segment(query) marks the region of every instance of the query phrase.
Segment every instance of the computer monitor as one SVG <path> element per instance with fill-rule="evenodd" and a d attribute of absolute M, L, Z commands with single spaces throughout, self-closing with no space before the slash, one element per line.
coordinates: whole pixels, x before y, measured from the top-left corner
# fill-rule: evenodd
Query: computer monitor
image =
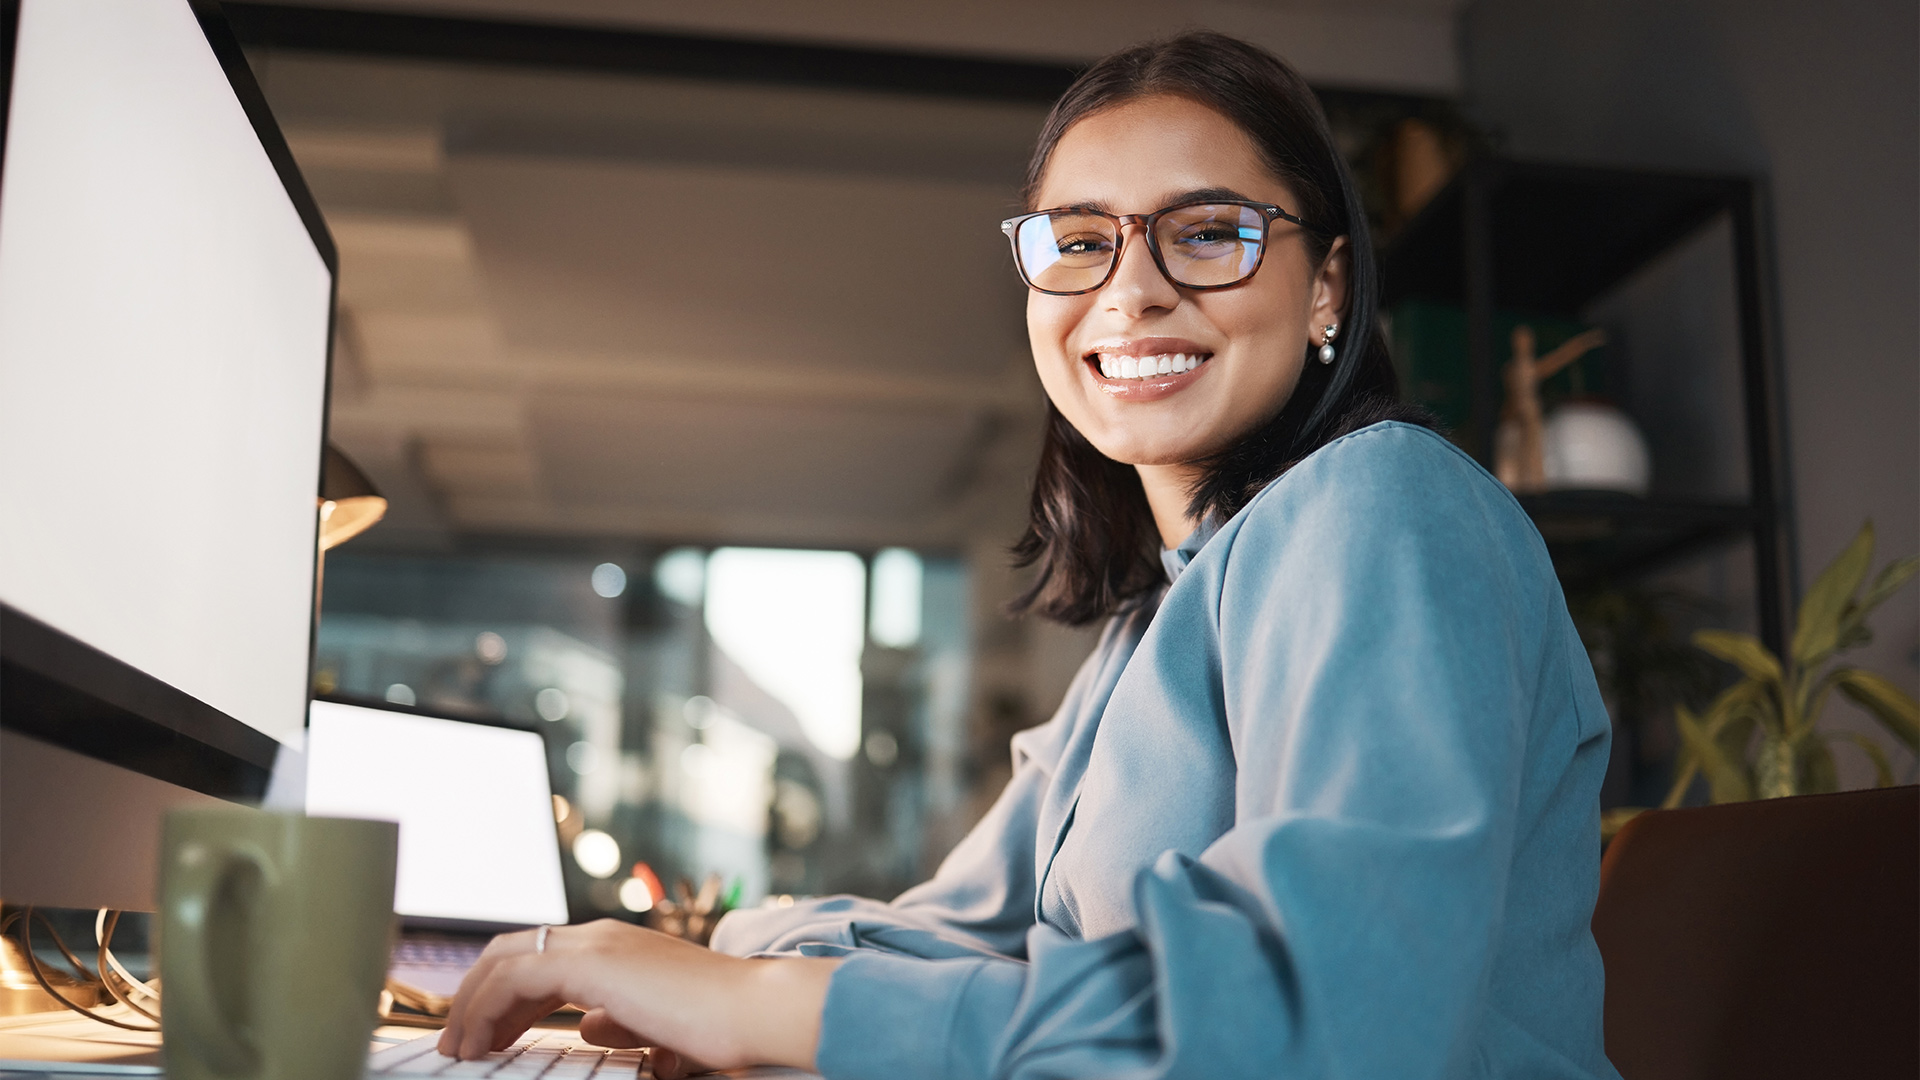
<path fill-rule="evenodd" d="M 259 798 L 279 749 L 302 744 L 311 666 L 317 525 L 336 261 L 332 242 L 239 49 L 214 5 L 181 0 L 0 0 L 0 102 L 5 150 L 0 151 L 0 896 L 11 902 L 151 909 L 159 814 L 178 801 Z"/>

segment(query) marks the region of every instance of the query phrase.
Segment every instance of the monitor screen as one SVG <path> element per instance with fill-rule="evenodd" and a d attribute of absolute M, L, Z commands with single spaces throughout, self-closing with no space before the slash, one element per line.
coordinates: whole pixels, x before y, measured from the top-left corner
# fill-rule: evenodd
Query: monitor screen
<path fill-rule="evenodd" d="M 283 744 L 299 745 L 305 717 L 313 611 L 316 516 L 333 283 L 330 267 L 285 180 L 188 0 L 21 0 L 0 172 L 0 508 L 0 603 Z"/>
<path fill-rule="evenodd" d="M 307 752 L 306 807 L 309 814 L 393 820 L 400 825 L 395 911 L 410 917 L 477 923 L 529 925 L 566 922 L 568 916 L 544 741 L 534 732 L 318 700 L 312 704 Z"/>

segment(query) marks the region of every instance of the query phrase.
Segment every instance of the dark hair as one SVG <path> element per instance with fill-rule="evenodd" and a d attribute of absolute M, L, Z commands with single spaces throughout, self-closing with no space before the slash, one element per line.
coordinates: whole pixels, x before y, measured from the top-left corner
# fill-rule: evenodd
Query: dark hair
<path fill-rule="evenodd" d="M 1024 193 L 1029 210 L 1056 143 L 1073 124 L 1090 115 L 1150 95 L 1185 97 L 1221 112 L 1246 132 L 1270 168 L 1292 190 L 1299 205 L 1288 209 L 1315 227 L 1306 233 L 1310 261 L 1321 264 L 1338 236 L 1348 237 L 1350 281 L 1337 358 L 1331 365 L 1310 358 L 1292 395 L 1276 415 L 1206 462 L 1189 498 L 1192 517 L 1230 517 L 1290 466 L 1337 436 L 1388 418 L 1430 425 L 1426 412 L 1398 403 L 1396 375 L 1377 329 L 1377 269 L 1363 205 L 1314 92 L 1283 60 L 1256 46 L 1215 32 L 1192 32 L 1107 56 L 1082 74 L 1051 109 L 1029 166 Z M 1010 608 L 1074 625 L 1090 623 L 1141 601 L 1165 583 L 1158 533 L 1136 470 L 1103 455 L 1049 403 L 1048 425 L 1031 496 L 1029 525 L 1013 550 L 1017 566 L 1037 565 L 1035 580 Z"/>

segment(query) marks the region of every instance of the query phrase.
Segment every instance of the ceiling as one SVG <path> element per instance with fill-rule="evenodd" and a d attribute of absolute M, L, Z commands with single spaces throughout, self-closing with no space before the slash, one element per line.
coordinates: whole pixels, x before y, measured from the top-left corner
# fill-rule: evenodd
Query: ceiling
<path fill-rule="evenodd" d="M 1008 540 L 1020 524 L 1044 403 L 1025 352 L 1022 299 L 998 230 L 1044 112 L 1041 106 L 788 86 L 265 50 L 249 56 L 338 243 L 342 263 L 331 435 L 393 500 L 389 520 L 367 544 L 440 547 L 472 534 L 942 548 Z M 1064 56 L 1086 25 L 1094 52 L 1194 11 L 1291 25 L 1339 18 L 1451 26 L 1456 0 L 1334 4 L 1097 5 L 1066 1 L 1030 11 L 996 0 L 971 5 L 809 4 L 715 0 L 696 9 L 637 0 L 444 0 L 361 6 L 793 37 L 805 29 L 843 41 L 1019 54 Z"/>
<path fill-rule="evenodd" d="M 1280 52 L 1315 85 L 1450 94 L 1460 89 L 1456 21 L 1469 0 L 1044 0 L 804 0 L 705 0 L 697 5 L 665 0 L 266 0 L 304 6 L 409 12 L 919 50 L 933 53 L 1083 62 L 1142 40 L 1201 25 L 1238 35 Z"/>
<path fill-rule="evenodd" d="M 395 501 L 386 542 L 444 542 L 449 534 L 503 532 L 794 543 L 959 545 L 980 518 L 1015 514 L 1043 399 L 1023 355 L 1022 296 L 997 232 L 1040 112 L 1034 107 L 917 100 L 880 95 L 269 54 L 254 57 L 265 89 L 341 249 L 340 312 L 331 434 Z"/>

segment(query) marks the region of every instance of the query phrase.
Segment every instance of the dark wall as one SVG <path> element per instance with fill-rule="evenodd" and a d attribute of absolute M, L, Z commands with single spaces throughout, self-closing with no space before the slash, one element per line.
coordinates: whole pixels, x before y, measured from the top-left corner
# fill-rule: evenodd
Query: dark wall
<path fill-rule="evenodd" d="M 1478 118 L 1503 132 L 1507 150 L 1521 156 L 1757 175 L 1769 182 L 1790 468 L 1802 582 L 1808 581 L 1849 540 L 1865 516 L 1876 521 L 1882 558 L 1920 550 L 1920 10 L 1909 0 L 1476 0 L 1463 16 L 1462 43 L 1468 103 Z M 1920 681 L 1920 606 L 1911 587 L 1875 619 L 1878 639 L 1859 659 L 1913 690 Z"/>

